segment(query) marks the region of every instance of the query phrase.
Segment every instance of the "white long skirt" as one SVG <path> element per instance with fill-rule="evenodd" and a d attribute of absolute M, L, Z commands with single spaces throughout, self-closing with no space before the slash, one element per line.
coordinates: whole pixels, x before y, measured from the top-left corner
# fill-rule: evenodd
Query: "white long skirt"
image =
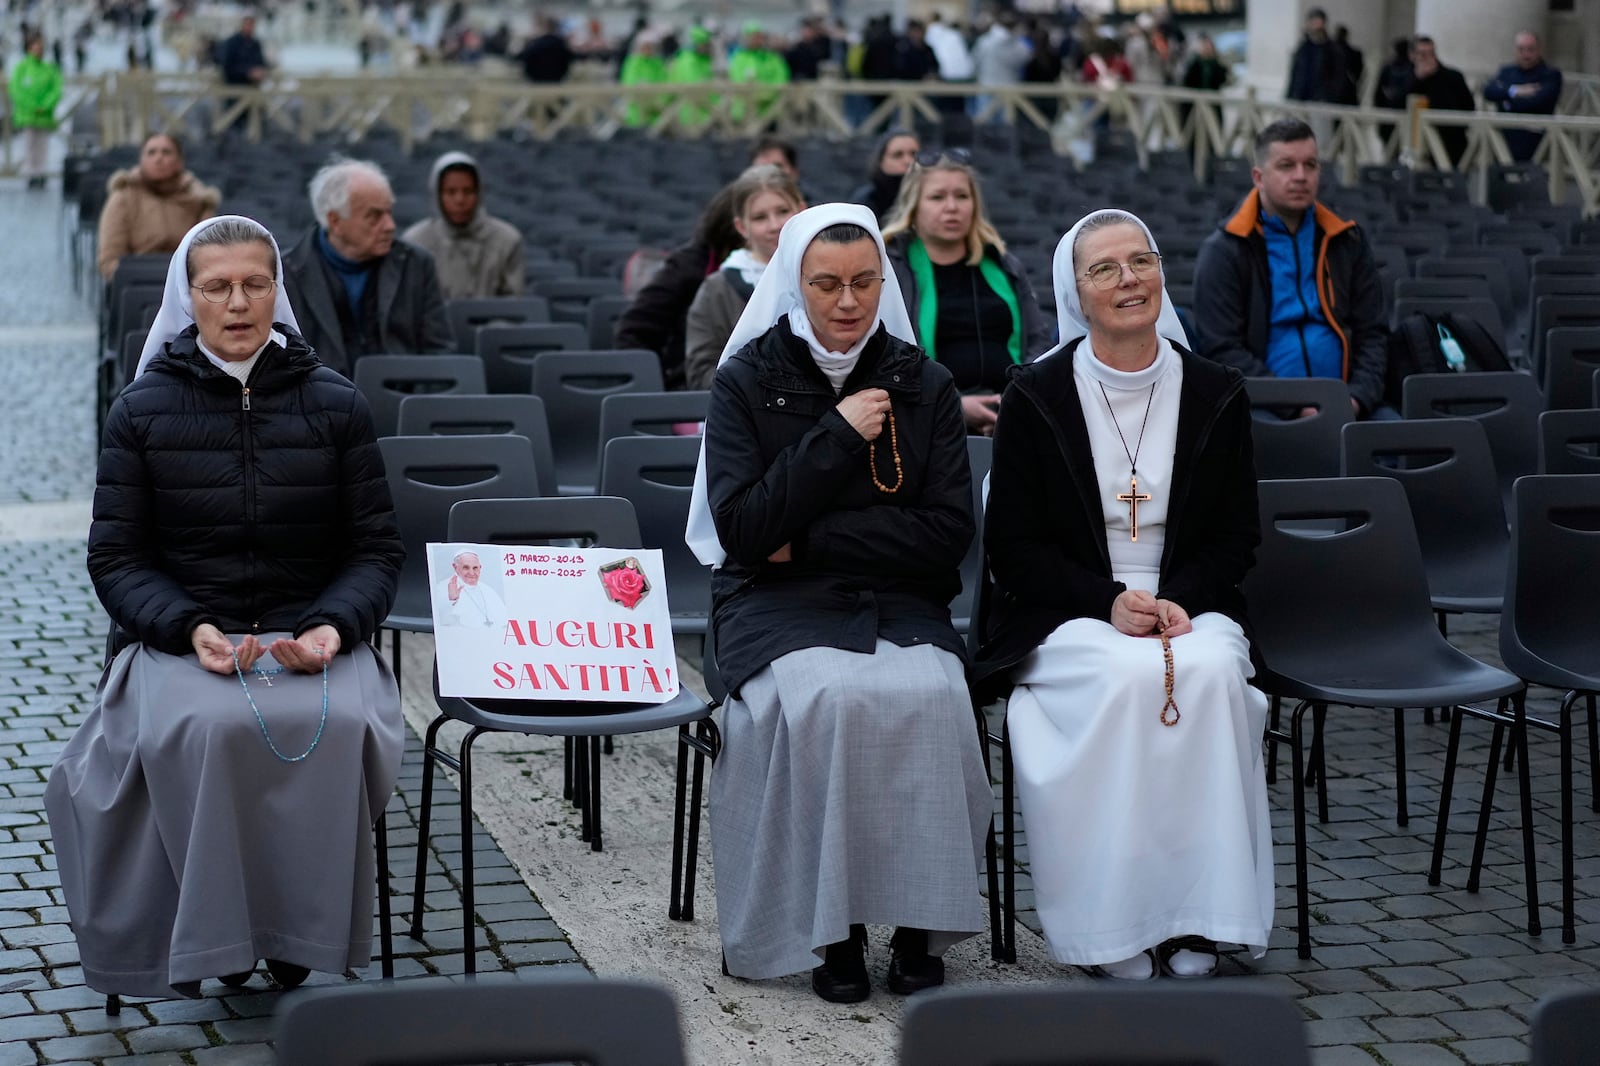
<path fill-rule="evenodd" d="M 985 927 L 977 876 L 994 801 L 959 658 L 927 645 L 902 648 L 880 639 L 872 655 L 818 647 L 783 655 L 744 683 L 739 697 L 724 704 L 723 749 L 713 768 L 709 801 L 719 929 L 730 973 L 755 980 L 800 972 L 819 963 L 825 945 L 847 939 L 852 922 L 929 929 L 929 951 L 936 955 Z"/>
<path fill-rule="evenodd" d="M 1158 719 L 1165 699 L 1163 655 L 1159 639 L 1125 636 L 1103 621 L 1076 618 L 1056 629 L 1021 667 L 1007 713 L 1017 786 L 1026 828 L 1037 909 L 1050 953 L 1059 962 L 1088 966 L 1123 960 L 1175 936 L 1194 935 L 1248 946 L 1257 956 L 1265 951 L 1274 908 L 1272 850 L 1262 751 L 1267 700 L 1245 683 L 1252 674 L 1247 641 L 1236 622 L 1218 613 L 1193 618 L 1193 632 L 1172 639 L 1179 723 L 1168 728 Z"/>

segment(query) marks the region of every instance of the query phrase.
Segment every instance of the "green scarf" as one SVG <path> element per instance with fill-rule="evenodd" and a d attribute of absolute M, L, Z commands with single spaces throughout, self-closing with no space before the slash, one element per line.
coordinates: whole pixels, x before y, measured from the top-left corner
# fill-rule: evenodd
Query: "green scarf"
<path fill-rule="evenodd" d="M 917 332 L 927 356 L 937 361 L 935 341 L 938 310 L 933 265 L 920 238 L 913 237 L 906 253 L 919 298 Z M 1022 362 L 1022 325 L 1020 309 L 1012 284 L 999 264 L 985 254 L 978 267 L 983 280 L 1007 306 L 1011 312 L 1012 328 L 1007 345 L 1008 354 L 1015 365 Z"/>

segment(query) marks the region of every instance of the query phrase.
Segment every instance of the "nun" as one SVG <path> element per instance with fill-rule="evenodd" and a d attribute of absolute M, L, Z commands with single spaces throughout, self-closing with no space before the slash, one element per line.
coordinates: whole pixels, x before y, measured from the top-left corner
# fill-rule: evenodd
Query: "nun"
<path fill-rule="evenodd" d="M 723 750 L 714 767 L 709 800 L 720 931 L 727 973 L 757 980 L 811 970 L 813 991 L 832 1003 L 863 1001 L 871 992 L 864 956 L 868 925 L 892 926 L 886 987 L 901 995 L 943 983 L 945 950 L 984 927 L 976 879 L 993 801 L 964 675 L 964 652 L 947 607 L 960 588 L 958 567 L 975 533 L 964 425 L 952 376 L 918 348 L 871 209 L 830 203 L 794 215 L 723 352 L 714 381 L 686 539 L 703 563 L 714 566 L 712 619 L 719 670 L 731 695 L 724 705 Z"/>
<path fill-rule="evenodd" d="M 1039 917 L 1053 958 L 1123 980 L 1209 977 L 1218 967 L 1218 942 L 1243 944 L 1258 957 L 1265 949 L 1273 917 L 1273 868 L 1262 751 L 1267 700 L 1248 684 L 1253 671 L 1241 586 L 1260 540 L 1248 403 L 1239 373 L 1190 354 L 1164 288 L 1160 252 L 1146 225 L 1126 211 L 1101 210 L 1084 217 L 1060 241 L 1053 263 L 1061 343 L 1012 375 L 1001 402 L 986 515 L 985 550 L 995 590 L 974 676 L 1014 682 L 1007 713 Z"/>
<path fill-rule="evenodd" d="M 243 985 L 262 958 L 279 987 L 294 987 L 312 970 L 340 973 L 370 962 L 375 870 L 371 828 L 392 790 L 402 753 L 403 723 L 394 676 L 367 644 L 392 605 L 404 553 L 366 403 L 349 381 L 325 367 L 301 337 L 282 287 L 278 245 L 259 222 L 223 215 L 191 228 L 170 262 L 164 299 L 133 379 L 110 408 L 99 458 L 87 563 L 99 599 L 113 622 L 113 651 L 85 720 L 50 772 L 45 799 L 64 892 L 87 984 L 102 993 L 152 997 L 197 996 L 205 978 Z"/>

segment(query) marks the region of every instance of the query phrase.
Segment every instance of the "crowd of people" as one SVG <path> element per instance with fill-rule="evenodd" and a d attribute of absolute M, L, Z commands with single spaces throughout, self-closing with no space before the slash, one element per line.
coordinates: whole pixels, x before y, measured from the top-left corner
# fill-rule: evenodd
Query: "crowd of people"
<path fill-rule="evenodd" d="M 1396 417 L 1386 390 L 1387 316 L 1367 235 L 1321 202 L 1318 138 L 1308 123 L 1287 117 L 1255 136 L 1250 187 L 1199 249 L 1189 329 L 1169 295 L 1158 235 L 1126 210 L 1092 210 L 1059 237 L 1053 261 L 1053 330 L 1025 268 L 985 210 L 982 175 L 971 153 L 891 129 L 868 153 L 857 203 L 810 204 L 793 144 L 764 138 L 617 323 L 617 344 L 657 352 L 670 387 L 706 390 L 708 411 L 685 538 L 712 577 L 711 624 L 727 698 L 709 798 L 724 971 L 754 981 L 809 970 L 816 995 L 841 1004 L 868 997 L 867 925 L 890 926 L 888 989 L 906 995 L 943 983 L 945 951 L 984 926 L 975 880 L 994 799 L 974 727 L 969 683 L 1004 682 L 1040 919 L 1051 957 L 1114 980 L 1215 974 L 1222 944 L 1264 953 L 1273 922 L 1272 852 L 1249 621 L 1240 588 L 1260 539 L 1246 377 L 1327 377 L 1347 383 L 1354 418 Z M 286 252 L 258 221 L 218 212 L 222 196 L 187 169 L 178 139 L 157 133 L 112 181 L 100 226 L 100 269 L 110 279 L 123 256 L 171 252 L 165 295 L 131 381 L 110 409 L 98 471 L 88 568 L 117 635 L 92 711 L 53 769 L 46 800 L 87 984 L 108 994 L 197 995 L 200 980 L 241 981 L 262 958 L 282 985 L 364 964 L 370 953 L 371 819 L 395 781 L 403 732 L 396 683 L 370 644 L 393 602 L 403 553 L 366 403 L 347 379 L 366 354 L 454 351 L 444 301 L 524 291 L 523 234 L 491 213 L 493 177 L 465 152 L 441 154 L 429 175 L 432 215 L 399 234 L 388 175 L 366 160 L 331 160 L 308 183 L 313 223 Z M 1050 48 L 1093 79 L 1173 78 L 1185 38 L 1169 21 L 1149 20 L 1122 47 Z M 999 19 L 971 44 L 972 78 L 1019 77 L 1041 54 L 1039 34 Z M 1292 76 L 1308 92 L 1347 92 L 1350 63 L 1315 11 Z M 973 655 L 951 621 L 960 564 L 980 537 L 993 596 Z M 1522 34 L 1489 99 L 1543 106 L 1550 80 L 1534 35 Z M 936 75 L 954 54 L 934 23 L 860 59 Z M 1428 38 L 1409 44 L 1413 90 L 1452 92 Z M 993 437 L 993 467 L 983 513 L 974 513 L 967 438 Z M 735 59 L 759 82 L 787 61 L 749 26 Z M 249 20 L 225 50 L 240 86 L 261 78 Z M 697 71 L 717 62 L 709 33 L 686 39 Z M 1214 83 L 1216 57 L 1201 39 L 1192 62 Z M 560 65 L 534 39 L 523 64 Z M 281 675 L 270 725 L 258 706 Z M 246 701 L 254 717 L 215 712 Z M 641 32 L 628 57 L 655 47 Z"/>

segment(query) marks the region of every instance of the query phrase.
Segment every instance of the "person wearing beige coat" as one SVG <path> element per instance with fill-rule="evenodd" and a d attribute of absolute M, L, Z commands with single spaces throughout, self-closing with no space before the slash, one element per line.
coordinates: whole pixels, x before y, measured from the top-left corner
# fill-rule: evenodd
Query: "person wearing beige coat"
<path fill-rule="evenodd" d="M 159 132 L 145 139 L 138 165 L 113 174 L 107 183 L 108 196 L 99 221 L 98 264 L 101 274 L 109 281 L 123 256 L 169 253 L 176 249 L 186 233 L 200 221 L 215 215 L 221 199 L 219 190 L 202 182 L 185 168 L 181 147 L 173 137 Z"/>

